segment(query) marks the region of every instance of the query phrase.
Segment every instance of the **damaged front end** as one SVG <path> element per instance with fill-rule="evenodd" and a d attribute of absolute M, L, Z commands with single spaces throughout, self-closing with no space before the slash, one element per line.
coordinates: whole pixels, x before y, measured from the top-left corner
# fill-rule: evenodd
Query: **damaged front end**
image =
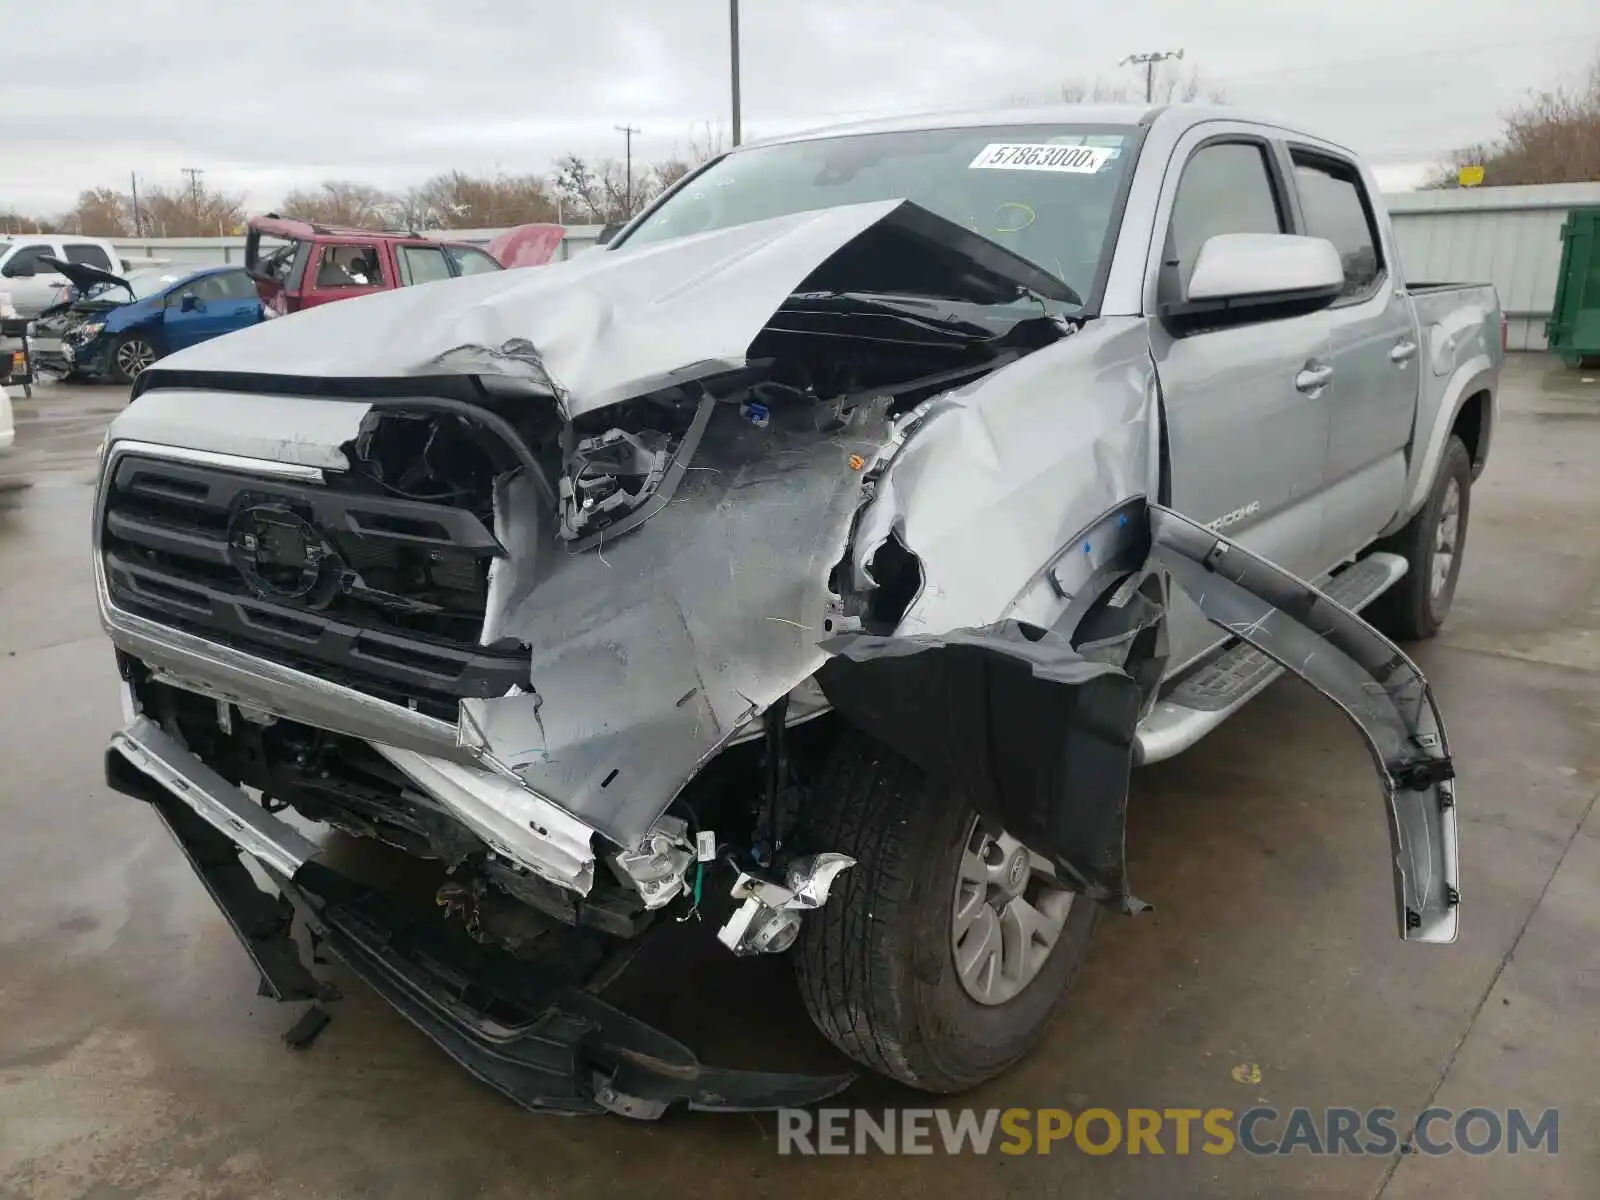
<path fill-rule="evenodd" d="M 961 788 L 981 813 L 1050 861 L 1075 890 L 1131 911 L 1121 845 L 1135 733 L 1164 671 L 1166 598 L 1218 557 L 1189 543 L 1185 521 L 1142 500 L 1152 489 L 1159 421 L 1142 325 L 1075 321 L 1059 280 L 913 204 L 891 201 L 779 218 L 645 248 L 391 293 L 259 327 L 158 363 L 109 434 L 95 521 L 101 619 L 118 648 L 130 719 L 107 759 L 112 786 L 153 802 L 238 930 L 274 994 L 316 995 L 288 944 L 283 911 L 248 892 L 238 850 L 259 862 L 316 936 L 467 1067 L 526 1105 L 653 1116 L 678 1100 L 702 1107 L 773 1107 L 828 1096 L 848 1079 L 712 1072 L 679 1045 L 597 1000 L 617 945 L 709 908 L 713 888 L 734 904 L 718 937 L 735 954 L 783 951 L 852 860 L 805 833 L 810 768 L 842 719 Z M 1407 937 L 1454 934 L 1454 816 L 1426 803 L 1448 795 L 1448 756 L 1424 684 L 1306 589 L 1257 561 L 1232 579 L 1238 602 L 1206 613 L 1248 641 L 1262 624 L 1243 618 L 1249 597 L 1343 647 L 1342 674 L 1314 677 L 1368 733 L 1387 780 Z M 285 811 L 440 863 L 439 918 L 421 924 L 344 878 L 278 814 Z M 1078 409 L 1064 411 L 1057 384 L 1068 361 L 1118 383 Z"/>

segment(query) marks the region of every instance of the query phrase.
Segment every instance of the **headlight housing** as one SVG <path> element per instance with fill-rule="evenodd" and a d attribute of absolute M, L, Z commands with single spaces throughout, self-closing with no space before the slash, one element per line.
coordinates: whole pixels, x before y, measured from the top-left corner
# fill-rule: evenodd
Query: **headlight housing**
<path fill-rule="evenodd" d="M 105 327 L 104 322 L 92 322 L 79 325 L 69 332 L 66 339 L 76 345 L 84 345 L 102 333 Z"/>

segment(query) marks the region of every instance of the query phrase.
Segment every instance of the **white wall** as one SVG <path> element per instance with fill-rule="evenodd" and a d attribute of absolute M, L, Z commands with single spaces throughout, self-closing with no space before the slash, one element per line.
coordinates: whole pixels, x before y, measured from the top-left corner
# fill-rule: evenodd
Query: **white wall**
<path fill-rule="evenodd" d="M 1422 191 L 1386 196 L 1407 278 L 1419 282 L 1494 282 L 1508 322 L 1507 341 L 1511 350 L 1542 350 L 1546 348 L 1545 322 L 1551 313 L 1563 249 L 1561 230 L 1570 208 L 1600 205 L 1600 183 Z"/>

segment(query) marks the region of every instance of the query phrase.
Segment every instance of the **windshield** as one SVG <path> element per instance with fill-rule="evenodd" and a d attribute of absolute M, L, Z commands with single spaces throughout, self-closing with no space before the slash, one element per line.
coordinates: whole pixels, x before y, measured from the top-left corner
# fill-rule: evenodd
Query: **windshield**
<path fill-rule="evenodd" d="M 1131 126 L 1031 125 L 950 129 L 853 135 L 779 144 L 736 152 L 711 166 L 651 212 L 619 245 L 643 244 L 797 212 L 888 199 L 907 199 L 994 241 L 1066 282 L 1080 296 L 1089 297 L 1109 241 L 1122 181 L 1130 169 L 1141 131 Z"/>
<path fill-rule="evenodd" d="M 188 271 L 165 268 L 146 268 L 132 271 L 123 277 L 132 291 L 133 299 L 140 300 L 159 293 L 193 273 L 192 269 Z M 94 283 L 82 298 L 112 298 L 129 294 L 119 285 L 108 280 Z"/>

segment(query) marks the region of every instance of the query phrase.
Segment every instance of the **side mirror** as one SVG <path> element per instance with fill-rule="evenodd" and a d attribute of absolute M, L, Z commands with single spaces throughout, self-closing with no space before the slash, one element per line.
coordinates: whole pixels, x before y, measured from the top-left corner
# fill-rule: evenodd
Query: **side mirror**
<path fill-rule="evenodd" d="M 597 239 L 597 245 L 607 245 L 623 227 L 623 222 L 612 222 L 606 224 L 602 229 Z"/>
<path fill-rule="evenodd" d="M 180 300 L 180 311 L 187 312 L 204 311 L 205 305 L 199 297 L 193 294 L 183 294 Z"/>
<path fill-rule="evenodd" d="M 36 276 L 37 269 L 33 261 L 25 261 L 9 265 L 3 272 L 5 276 L 13 278 L 31 278 Z"/>
<path fill-rule="evenodd" d="M 1176 333 L 1284 318 L 1315 312 L 1333 303 L 1342 294 L 1345 284 L 1343 265 L 1336 247 L 1326 239 L 1280 234 L 1233 233 L 1213 236 L 1204 242 L 1197 257 L 1184 300 L 1163 305 L 1160 312 L 1163 322 Z"/>

